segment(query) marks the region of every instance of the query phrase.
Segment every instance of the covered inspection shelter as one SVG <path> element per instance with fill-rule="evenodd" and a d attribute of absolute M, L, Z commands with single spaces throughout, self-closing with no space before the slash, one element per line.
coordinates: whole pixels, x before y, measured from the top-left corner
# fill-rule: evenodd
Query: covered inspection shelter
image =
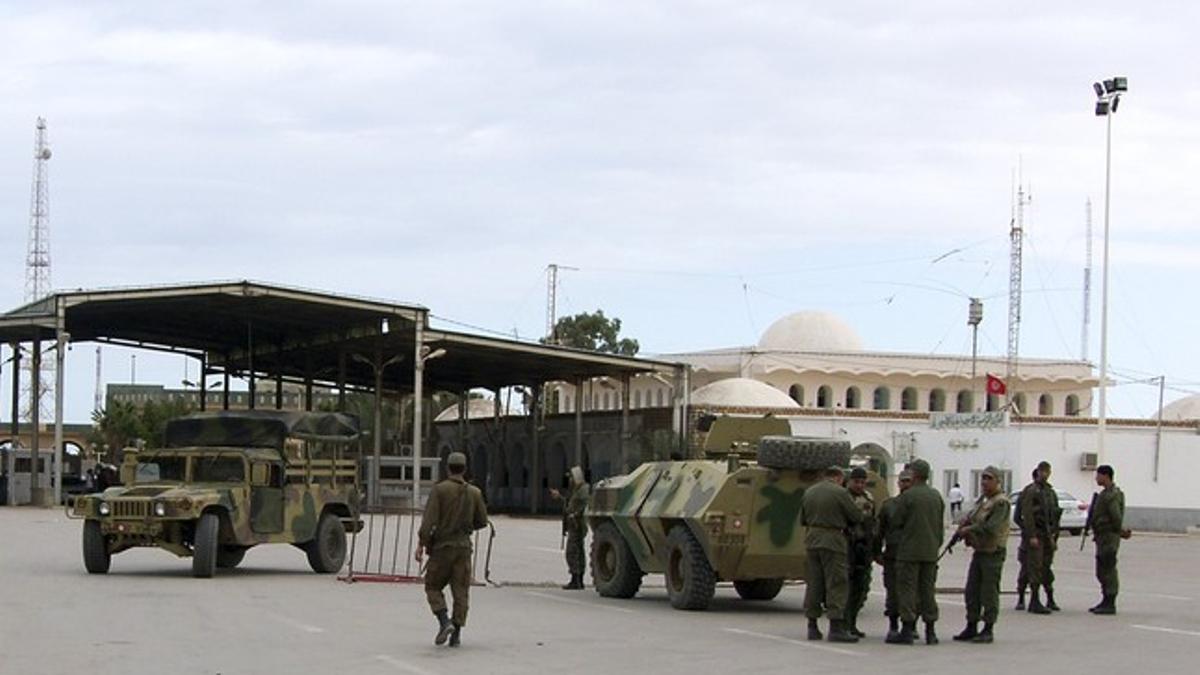
<path fill-rule="evenodd" d="M 622 437 L 627 423 L 629 378 L 642 373 L 669 375 L 674 383 L 673 428 L 685 439 L 688 369 L 684 364 L 619 356 L 431 328 L 428 308 L 249 281 L 181 285 L 62 291 L 0 315 L 0 342 L 12 345 L 12 438 L 18 435 L 22 345 L 28 343 L 33 390 L 38 390 L 44 341 L 53 343 L 56 379 L 54 390 L 54 501 L 60 501 L 64 378 L 63 359 L 68 344 L 91 341 L 175 353 L 196 359 L 200 365 L 200 410 L 207 408 L 209 376 L 223 376 L 221 407 L 229 408 L 231 376 L 247 379 L 253 408 L 259 386 L 274 386 L 276 408 L 282 407 L 284 382 L 303 384 L 305 409 L 313 408 L 313 386 L 335 387 L 343 409 L 347 390 L 374 392 L 375 419 L 372 486 L 377 486 L 382 448 L 382 400 L 386 394 L 414 396 L 414 420 L 421 420 L 425 390 L 464 393 L 477 387 L 495 391 L 517 385 L 532 388 L 535 402 L 543 399 L 546 382 L 582 383 L 601 376 L 624 382 Z M 413 467 L 422 465 L 422 425 L 413 423 Z M 582 409 L 576 406 L 575 462 L 582 456 Z M 541 459 L 535 430 L 530 470 L 536 475 Z M 413 470 L 413 495 L 418 494 L 419 471 Z M 39 426 L 38 406 L 32 406 L 32 423 Z M 535 490 L 530 506 L 536 512 L 540 501 Z M 34 433 L 34 458 L 40 450 Z M 44 504 L 48 493 L 33 501 Z M 35 472 L 30 485 L 39 485 Z"/>

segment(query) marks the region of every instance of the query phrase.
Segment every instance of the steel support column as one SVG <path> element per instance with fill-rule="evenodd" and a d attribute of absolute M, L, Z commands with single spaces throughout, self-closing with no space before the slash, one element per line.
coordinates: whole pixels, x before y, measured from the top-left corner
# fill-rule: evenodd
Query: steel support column
<path fill-rule="evenodd" d="M 53 485 L 54 505 L 60 504 L 62 500 L 63 423 L 64 411 L 65 354 L 69 340 L 69 335 L 65 330 L 65 314 L 63 308 L 58 308 L 56 325 L 55 384 L 55 402 L 53 472 L 54 487 Z"/>
<path fill-rule="evenodd" d="M 540 446 L 540 437 L 538 419 L 543 389 L 543 385 L 539 384 L 533 387 L 533 400 L 530 418 L 531 424 L 531 456 L 529 465 L 530 469 L 530 478 L 529 482 L 530 510 L 532 514 L 540 513 L 542 487 L 541 482 L 541 472 L 542 462 Z"/>
<path fill-rule="evenodd" d="M 623 469 L 623 473 L 628 474 L 633 468 L 630 463 L 629 442 L 630 433 L 629 428 L 629 394 L 631 379 L 629 374 L 622 375 L 620 396 L 621 404 L 620 431 L 620 453 Z"/>
<path fill-rule="evenodd" d="M 414 395 L 413 440 L 412 444 L 413 452 L 412 496 L 411 503 L 413 510 L 421 508 L 420 478 L 421 474 L 422 442 L 424 357 L 424 323 L 426 318 L 423 314 L 417 316 L 414 322 L 414 374 L 413 385 Z"/>
<path fill-rule="evenodd" d="M 582 414 L 583 378 L 577 378 L 575 382 L 575 392 L 574 419 L 575 425 L 574 434 L 575 438 L 574 447 L 574 465 L 582 467 L 587 476 L 589 467 L 583 466 L 583 454 L 582 450 L 583 442 L 583 421 Z"/>

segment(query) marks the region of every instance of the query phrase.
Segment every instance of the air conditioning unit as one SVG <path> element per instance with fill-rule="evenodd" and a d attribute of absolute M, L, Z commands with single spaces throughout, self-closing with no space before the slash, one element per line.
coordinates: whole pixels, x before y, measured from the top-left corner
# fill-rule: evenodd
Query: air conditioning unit
<path fill-rule="evenodd" d="M 1097 453 L 1087 452 L 1080 454 L 1080 469 L 1086 471 L 1091 471 L 1096 469 L 1097 467 L 1098 458 Z"/>

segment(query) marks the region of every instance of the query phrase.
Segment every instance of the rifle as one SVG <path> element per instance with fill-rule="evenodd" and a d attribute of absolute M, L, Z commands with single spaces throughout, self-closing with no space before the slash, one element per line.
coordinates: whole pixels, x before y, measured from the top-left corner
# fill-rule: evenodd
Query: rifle
<path fill-rule="evenodd" d="M 938 557 L 937 561 L 940 562 L 943 557 L 947 554 L 952 554 L 954 546 L 958 544 L 964 537 L 956 530 L 955 532 L 942 552 Z"/>
<path fill-rule="evenodd" d="M 1088 510 L 1084 528 L 1081 534 L 1080 551 L 1083 551 L 1085 547 L 1088 534 L 1092 527 L 1093 515 L 1094 509 L 1097 499 L 1099 493 L 1094 492 Z"/>

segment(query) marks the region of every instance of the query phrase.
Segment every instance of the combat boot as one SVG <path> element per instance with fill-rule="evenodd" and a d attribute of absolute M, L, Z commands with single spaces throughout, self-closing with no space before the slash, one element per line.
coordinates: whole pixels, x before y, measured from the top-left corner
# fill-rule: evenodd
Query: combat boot
<path fill-rule="evenodd" d="M 899 629 L 899 620 L 897 616 L 888 616 L 888 621 L 889 625 L 888 634 L 896 633 Z"/>
<path fill-rule="evenodd" d="M 1100 605 L 1092 609 L 1092 613 L 1099 615 L 1113 615 L 1117 613 L 1115 605 L 1115 595 L 1105 595 Z"/>
<path fill-rule="evenodd" d="M 993 633 L 993 623 L 985 623 L 982 631 L 970 641 L 974 643 L 989 644 L 993 642 L 994 638 Z"/>
<path fill-rule="evenodd" d="M 901 629 L 897 632 L 890 633 L 885 640 L 886 643 L 893 644 L 913 645 L 914 641 L 914 637 L 916 630 L 915 621 L 910 622 L 906 621 L 902 623 Z"/>
<path fill-rule="evenodd" d="M 453 628 L 449 638 L 448 646 L 454 648 L 459 647 L 461 643 L 461 631 L 462 627 L 456 624 L 453 624 Z"/>
<path fill-rule="evenodd" d="M 580 590 L 584 588 L 582 578 L 582 574 L 572 574 L 570 580 L 566 585 L 562 586 L 562 589 L 567 590 Z"/>
<path fill-rule="evenodd" d="M 1025 611 L 1026 608 L 1025 599 L 1026 588 L 1023 585 L 1017 588 L 1018 600 L 1014 608 L 1015 611 Z"/>
<path fill-rule="evenodd" d="M 1038 587 L 1031 587 L 1030 599 L 1028 607 L 1028 612 L 1034 614 L 1043 615 L 1047 615 L 1051 613 L 1051 610 L 1047 608 L 1041 603 L 1039 591 Z"/>
<path fill-rule="evenodd" d="M 846 619 L 844 621 L 845 628 L 847 633 L 856 637 L 861 638 L 865 637 L 865 633 L 860 630 L 857 626 L 857 614 L 853 614 L 847 613 Z"/>
<path fill-rule="evenodd" d="M 808 622 L 807 639 L 811 641 L 817 641 L 822 640 L 824 636 L 819 629 L 818 620 L 810 618 Z"/>
<path fill-rule="evenodd" d="M 831 619 L 829 623 L 829 628 L 828 641 L 842 643 L 857 643 L 859 638 L 847 631 L 845 620 L 837 620 Z"/>
<path fill-rule="evenodd" d="M 934 628 L 935 622 L 929 621 L 925 621 L 925 641 L 927 645 L 934 645 L 939 644 L 940 640 L 939 640 Z"/>
<path fill-rule="evenodd" d="M 447 639 L 451 636 L 454 626 L 448 615 L 446 610 L 439 610 L 435 615 L 439 623 L 439 628 L 434 641 L 434 645 L 441 645 L 446 643 Z"/>
<path fill-rule="evenodd" d="M 968 622 L 965 628 L 958 634 L 954 635 L 952 639 L 956 641 L 969 641 L 979 635 L 977 627 L 977 622 Z"/>
<path fill-rule="evenodd" d="M 1046 587 L 1046 597 L 1047 599 L 1045 605 L 1046 608 L 1052 611 L 1061 611 L 1061 609 L 1056 603 L 1054 599 L 1054 594 L 1052 588 Z"/>

